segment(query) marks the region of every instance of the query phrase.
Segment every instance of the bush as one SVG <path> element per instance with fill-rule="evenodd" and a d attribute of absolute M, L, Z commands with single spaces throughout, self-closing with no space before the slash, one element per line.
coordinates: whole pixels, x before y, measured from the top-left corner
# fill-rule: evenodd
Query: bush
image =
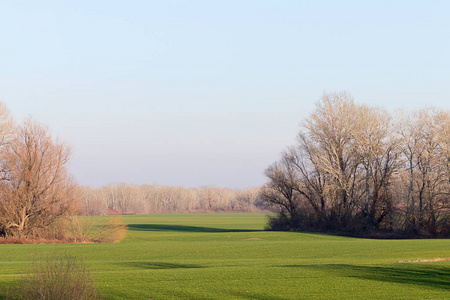
<path fill-rule="evenodd" d="M 7 299 L 40 299 L 63 300 L 100 299 L 95 286 L 92 281 L 83 261 L 67 254 L 63 255 L 52 254 L 46 257 L 37 258 L 32 265 L 30 274 L 25 277 L 9 294 Z"/>
<path fill-rule="evenodd" d="M 281 212 L 273 216 L 269 215 L 267 224 L 264 230 L 273 231 L 317 231 L 318 228 L 323 228 L 327 224 L 321 224 L 318 219 L 314 216 L 310 214 L 303 212 L 298 213 L 294 214 L 289 214 Z"/>
<path fill-rule="evenodd" d="M 127 230 L 127 225 L 124 223 L 122 218 L 119 216 L 110 218 L 103 224 L 99 226 L 95 232 L 93 232 L 92 240 L 95 242 L 108 243 L 113 243 L 118 242 L 124 238 L 125 238 Z"/>
<path fill-rule="evenodd" d="M 309 228 L 309 220 L 302 215 L 298 214 L 290 215 L 282 212 L 274 216 L 268 216 L 268 223 L 265 230 L 282 231 L 293 231 L 302 229 L 305 230 Z"/>

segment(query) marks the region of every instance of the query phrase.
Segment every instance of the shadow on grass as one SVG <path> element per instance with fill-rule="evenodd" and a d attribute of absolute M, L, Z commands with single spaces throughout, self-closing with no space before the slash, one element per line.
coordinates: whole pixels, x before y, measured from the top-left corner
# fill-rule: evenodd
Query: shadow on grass
<path fill-rule="evenodd" d="M 128 224 L 128 230 L 135 231 L 171 231 L 194 232 L 218 233 L 244 232 L 250 232 L 263 231 L 261 230 L 234 229 L 215 228 L 207 227 L 189 226 L 177 225 L 155 224 Z"/>
<path fill-rule="evenodd" d="M 280 300 L 287 299 L 282 297 L 272 296 L 266 295 L 253 292 L 244 292 L 228 291 L 227 293 L 234 296 L 233 298 L 253 299 L 270 300 Z"/>
<path fill-rule="evenodd" d="M 404 284 L 419 285 L 435 289 L 450 290 L 450 267 L 411 264 L 395 267 L 361 266 L 342 264 L 326 264 L 324 265 L 288 265 L 283 267 L 298 268 L 305 268 L 332 273 L 347 277 L 384 282 L 390 282 Z"/>
<path fill-rule="evenodd" d="M 210 290 L 209 294 L 199 295 L 192 292 L 185 291 L 187 292 L 182 291 L 170 290 L 166 296 L 168 298 L 173 299 L 171 298 L 182 299 L 214 299 L 218 298 L 223 299 L 249 299 L 272 300 L 282 300 L 287 298 L 266 295 L 258 293 L 251 291 L 245 292 L 247 291 L 238 292 L 230 290 L 224 291 L 216 291 Z"/>
<path fill-rule="evenodd" d="M 119 265 L 135 268 L 148 269 L 160 270 L 165 269 L 189 269 L 208 268 L 205 266 L 198 265 L 192 264 L 179 264 L 175 263 L 159 262 L 125 262 L 123 263 L 119 263 Z"/>

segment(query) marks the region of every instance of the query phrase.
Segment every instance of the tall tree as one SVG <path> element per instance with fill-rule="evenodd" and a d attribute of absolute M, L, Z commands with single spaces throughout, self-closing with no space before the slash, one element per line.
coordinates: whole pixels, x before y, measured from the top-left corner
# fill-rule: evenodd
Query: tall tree
<path fill-rule="evenodd" d="M 0 223 L 5 233 L 14 236 L 27 236 L 41 234 L 60 218 L 74 211 L 77 201 L 75 185 L 68 174 L 65 167 L 70 157 L 70 148 L 60 141 L 55 141 L 51 136 L 48 129 L 29 119 L 22 124 L 16 131 L 8 149 L 4 155 L 4 161 L 8 180 L 3 180 L 0 191 L 1 195 L 0 210 Z"/>
<path fill-rule="evenodd" d="M 6 106 L 0 101 L 0 182 L 8 180 L 8 175 L 6 171 L 5 159 L 5 155 L 9 146 L 14 133 L 14 128 L 15 124 Z"/>
<path fill-rule="evenodd" d="M 416 201 L 414 185 L 415 179 L 415 174 L 417 159 L 424 149 L 424 145 L 422 138 L 423 123 L 419 121 L 419 116 L 417 112 L 409 113 L 401 110 L 397 116 L 396 132 L 399 136 L 402 152 L 406 160 L 407 169 L 409 174 L 409 192 L 408 201 L 406 209 L 406 227 L 414 231 L 417 231 Z"/>
<path fill-rule="evenodd" d="M 363 170 L 360 178 L 364 181 L 363 200 L 359 203 L 361 211 L 366 222 L 367 229 L 377 228 L 384 217 L 391 213 L 392 206 L 389 189 L 393 173 L 399 169 L 397 142 L 393 136 L 393 131 L 391 117 L 384 109 L 360 105 L 357 109 L 353 134 L 355 141 L 355 147 L 359 162 Z"/>
<path fill-rule="evenodd" d="M 344 226 L 348 223 L 354 205 L 356 181 L 356 174 L 359 164 L 356 154 L 355 147 L 355 141 L 352 133 L 355 129 L 357 108 L 350 94 L 343 92 L 339 93 L 324 94 L 316 106 L 315 112 L 313 111 L 303 125 L 309 138 L 315 141 L 317 144 L 316 150 L 319 158 L 318 166 L 330 179 L 330 192 L 335 194 L 330 197 L 335 200 L 333 207 L 333 213 L 339 217 L 341 225 Z"/>

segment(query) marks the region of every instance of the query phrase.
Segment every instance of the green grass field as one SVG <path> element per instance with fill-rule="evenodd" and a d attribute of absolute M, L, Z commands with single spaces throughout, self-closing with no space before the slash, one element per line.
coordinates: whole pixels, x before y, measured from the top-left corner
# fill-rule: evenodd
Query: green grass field
<path fill-rule="evenodd" d="M 36 254 L 64 252 L 84 259 L 101 294 L 107 299 L 357 299 L 450 299 L 450 261 L 422 262 L 403 262 L 421 259 L 450 258 L 450 240 L 373 240 L 294 232 L 264 232 L 265 214 L 218 213 L 214 214 L 164 214 L 124 216 L 124 220 L 129 226 L 127 237 L 119 243 L 111 244 L 25 245 L 0 245 L 0 297 L 6 295 L 6 287 L 25 273 L 30 262 Z"/>

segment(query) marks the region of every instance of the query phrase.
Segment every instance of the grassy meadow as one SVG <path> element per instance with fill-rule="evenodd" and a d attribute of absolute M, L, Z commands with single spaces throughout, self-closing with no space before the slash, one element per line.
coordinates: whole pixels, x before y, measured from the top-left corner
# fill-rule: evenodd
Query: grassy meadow
<path fill-rule="evenodd" d="M 266 220 L 265 214 L 234 213 L 212 213 L 208 214 L 159 214 L 123 216 L 124 221 L 128 224 L 128 236 L 119 243 L 103 244 L 17 245 L 0 245 L 0 298 L 6 296 L 7 287 L 15 282 L 28 271 L 28 266 L 36 255 L 47 253 L 61 252 L 83 258 L 101 294 L 108 299 L 319 299 L 450 299 L 450 261 L 412 262 L 419 259 L 426 260 L 450 257 L 450 240 L 373 240 L 294 232 L 268 232 L 263 230 Z"/>

